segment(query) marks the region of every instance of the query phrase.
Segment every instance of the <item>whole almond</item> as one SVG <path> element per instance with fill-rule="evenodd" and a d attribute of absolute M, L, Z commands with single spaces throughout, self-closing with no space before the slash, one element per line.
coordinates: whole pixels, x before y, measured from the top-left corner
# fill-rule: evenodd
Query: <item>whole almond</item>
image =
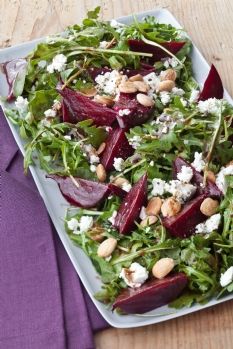
<path fill-rule="evenodd" d="M 88 235 L 91 239 L 95 241 L 102 242 L 104 238 L 103 234 L 104 232 L 104 228 L 100 226 L 96 225 L 89 231 L 88 230 Z"/>
<path fill-rule="evenodd" d="M 144 94 L 140 93 L 138 94 L 137 94 L 136 98 L 138 102 L 142 105 L 146 107 L 152 107 L 154 104 L 154 102 L 152 98 Z"/>
<path fill-rule="evenodd" d="M 143 81 L 143 76 L 141 74 L 137 74 L 135 75 L 130 77 L 128 80 L 133 82 L 136 81 Z"/>
<path fill-rule="evenodd" d="M 143 219 L 140 223 L 140 226 L 143 227 L 149 226 L 155 224 L 157 222 L 158 218 L 155 216 L 147 216 L 147 217 Z"/>
<path fill-rule="evenodd" d="M 102 142 L 96 152 L 98 155 L 102 154 L 105 149 L 106 145 L 106 144 L 104 141 L 103 144 Z"/>
<path fill-rule="evenodd" d="M 172 69 L 168 69 L 166 70 L 161 72 L 160 77 L 161 81 L 172 80 L 170 81 L 175 81 L 177 76 L 176 71 Z"/>
<path fill-rule="evenodd" d="M 207 172 L 207 179 L 214 183 L 216 182 L 216 177 L 213 171 L 209 170 Z"/>
<path fill-rule="evenodd" d="M 119 86 L 119 91 L 123 93 L 133 93 L 137 92 L 137 89 L 133 82 L 131 82 L 125 81 L 127 82 L 122 82 Z"/>
<path fill-rule="evenodd" d="M 125 178 L 121 177 L 119 177 L 115 179 L 113 183 L 115 185 L 121 188 L 123 188 L 121 187 L 125 184 L 129 184 L 129 181 Z"/>
<path fill-rule="evenodd" d="M 97 93 L 97 92 L 96 88 L 92 87 L 94 88 L 84 89 L 80 92 L 80 93 L 88 97 L 94 97 Z"/>
<path fill-rule="evenodd" d="M 169 197 L 171 198 L 167 198 L 163 203 L 161 207 L 161 211 L 164 217 L 170 217 L 174 216 L 179 213 L 181 209 L 181 205 L 180 202 L 173 197 Z"/>
<path fill-rule="evenodd" d="M 104 258 L 109 257 L 115 249 L 117 245 L 117 240 L 111 237 L 109 238 L 108 238 L 101 243 L 98 248 L 97 253 L 98 256 Z"/>
<path fill-rule="evenodd" d="M 97 178 L 98 178 L 100 182 L 104 182 L 106 179 L 106 171 L 103 165 L 102 164 L 98 164 L 96 168 L 96 172 Z"/>
<path fill-rule="evenodd" d="M 161 258 L 161 259 L 157 261 L 154 265 L 152 269 L 152 272 L 153 276 L 159 279 L 161 279 L 163 278 L 170 273 L 173 269 L 175 265 L 174 260 L 171 258 Z"/>
<path fill-rule="evenodd" d="M 162 81 L 159 83 L 157 91 L 160 92 L 165 91 L 170 92 L 175 86 L 175 85 L 174 81 L 170 80 L 164 80 L 166 81 Z"/>
<path fill-rule="evenodd" d="M 133 83 L 135 87 L 136 87 L 139 92 L 143 92 L 145 93 L 149 91 L 149 86 L 143 81 L 134 81 Z"/>
<path fill-rule="evenodd" d="M 154 197 L 150 199 L 146 208 L 146 214 L 149 216 L 155 216 L 159 214 L 161 209 L 162 203 L 162 201 L 160 197 Z"/>
<path fill-rule="evenodd" d="M 200 211 L 205 215 L 209 217 L 216 213 L 219 207 L 219 203 L 218 201 L 211 198 L 206 198 L 202 203 L 200 207 Z"/>
<path fill-rule="evenodd" d="M 100 95 L 95 95 L 94 100 L 94 101 L 103 105 L 110 106 L 111 106 L 115 103 L 114 102 L 113 98 L 109 97 L 110 96 Z"/>

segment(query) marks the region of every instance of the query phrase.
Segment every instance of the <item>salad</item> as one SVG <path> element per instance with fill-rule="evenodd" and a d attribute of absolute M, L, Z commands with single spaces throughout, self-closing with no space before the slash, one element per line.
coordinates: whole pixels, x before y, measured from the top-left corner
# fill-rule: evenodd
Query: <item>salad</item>
<path fill-rule="evenodd" d="M 201 88 L 193 77 L 191 57 L 192 43 L 183 30 L 158 22 L 155 17 L 147 16 L 141 23 L 135 18 L 133 24 L 125 25 L 114 20 L 107 22 L 98 20 L 99 7 L 88 13 L 82 24 L 68 27 L 62 35 L 56 35 L 37 45 L 36 49 L 27 57 L 13 60 L 2 65 L 9 86 L 8 103 L 5 113 L 12 123 L 18 126 L 19 132 L 25 143 L 24 173 L 33 164 L 42 167 L 49 182 L 56 181 L 61 193 L 70 204 L 64 222 L 65 228 L 71 240 L 89 256 L 102 281 L 102 289 L 95 295 L 96 299 L 121 313 L 135 314 L 144 313 L 166 304 L 174 308 L 188 307 L 196 303 L 204 303 L 214 297 L 219 297 L 233 290 L 233 107 L 223 97 L 223 86 L 217 70 L 212 66 L 204 84 Z"/>

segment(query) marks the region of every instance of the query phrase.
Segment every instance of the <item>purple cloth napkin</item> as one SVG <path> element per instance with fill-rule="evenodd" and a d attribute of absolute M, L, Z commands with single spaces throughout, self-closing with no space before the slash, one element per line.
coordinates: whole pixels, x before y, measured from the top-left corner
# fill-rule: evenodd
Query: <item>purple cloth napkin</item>
<path fill-rule="evenodd" d="M 78 277 L 49 219 L 43 202 L 30 175 L 24 176 L 23 171 L 22 158 L 1 109 L 0 110 L 0 349 L 54 349 L 93 349 L 94 345 L 92 335 L 94 331 L 100 330 L 108 326 L 97 310 L 87 294 L 83 289 Z"/>

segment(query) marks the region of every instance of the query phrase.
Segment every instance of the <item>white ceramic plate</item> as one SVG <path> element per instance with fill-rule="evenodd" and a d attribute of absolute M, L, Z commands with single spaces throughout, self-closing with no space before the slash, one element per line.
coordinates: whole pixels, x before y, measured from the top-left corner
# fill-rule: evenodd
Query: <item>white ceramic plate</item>
<path fill-rule="evenodd" d="M 52 180 L 45 179 L 45 173 L 37 167 L 31 167 L 30 169 L 35 182 L 47 208 L 49 214 L 53 222 L 63 244 L 81 280 L 94 303 L 102 315 L 110 325 L 119 328 L 127 328 L 136 327 L 153 324 L 171 319 L 197 311 L 220 303 L 228 300 L 233 299 L 233 295 L 229 295 L 219 300 L 212 300 L 207 304 L 203 306 L 197 305 L 177 311 L 165 306 L 141 316 L 129 315 L 121 316 L 108 309 L 101 303 L 96 300 L 93 296 L 101 287 L 101 283 L 96 272 L 89 259 L 80 248 L 76 247 L 70 240 L 65 231 L 62 219 L 65 215 L 68 204 L 62 196 L 56 183 Z M 4 62 L 16 58 L 25 57 L 35 47 L 38 42 L 43 41 L 43 39 L 39 39 L 30 42 L 21 44 L 10 48 L 0 50 L 0 62 Z M 202 85 L 209 71 L 209 66 L 204 58 L 195 46 L 192 51 L 192 57 L 194 74 L 197 81 Z M 182 28 L 170 12 L 164 9 L 141 13 L 136 16 L 140 20 L 147 15 L 153 15 L 161 22 L 171 24 L 178 28 Z M 23 143 L 19 136 L 18 131 L 13 125 L 9 124 L 10 128 L 21 151 L 24 155 Z M 7 84 L 4 76 L 0 73 L 0 95 L 7 95 Z M 118 18 L 118 21 L 126 24 L 132 22 L 132 16 Z M 232 105 L 233 102 L 229 94 L 225 91 L 225 97 Z"/>

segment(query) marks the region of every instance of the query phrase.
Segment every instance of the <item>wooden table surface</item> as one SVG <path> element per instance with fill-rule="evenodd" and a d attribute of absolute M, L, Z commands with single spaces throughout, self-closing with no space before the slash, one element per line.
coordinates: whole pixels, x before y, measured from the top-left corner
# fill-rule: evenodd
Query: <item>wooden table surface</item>
<path fill-rule="evenodd" d="M 195 43 L 203 53 L 209 63 L 213 62 L 222 76 L 226 89 L 233 95 L 233 41 L 232 37 L 233 25 L 233 0 L 121 0 L 109 0 L 104 1 L 90 0 L 0 0 L 0 47 L 5 47 L 18 43 L 61 31 L 68 25 L 79 22 L 88 10 L 98 5 L 102 8 L 101 14 L 102 18 L 107 19 L 157 8 L 166 8 L 172 12 L 190 35 Z M 95 335 L 97 349 L 161 349 L 192 349 L 229 349 L 233 348 L 233 300 L 224 304 L 170 321 L 155 325 L 134 329 L 121 330 L 111 328 Z"/>

